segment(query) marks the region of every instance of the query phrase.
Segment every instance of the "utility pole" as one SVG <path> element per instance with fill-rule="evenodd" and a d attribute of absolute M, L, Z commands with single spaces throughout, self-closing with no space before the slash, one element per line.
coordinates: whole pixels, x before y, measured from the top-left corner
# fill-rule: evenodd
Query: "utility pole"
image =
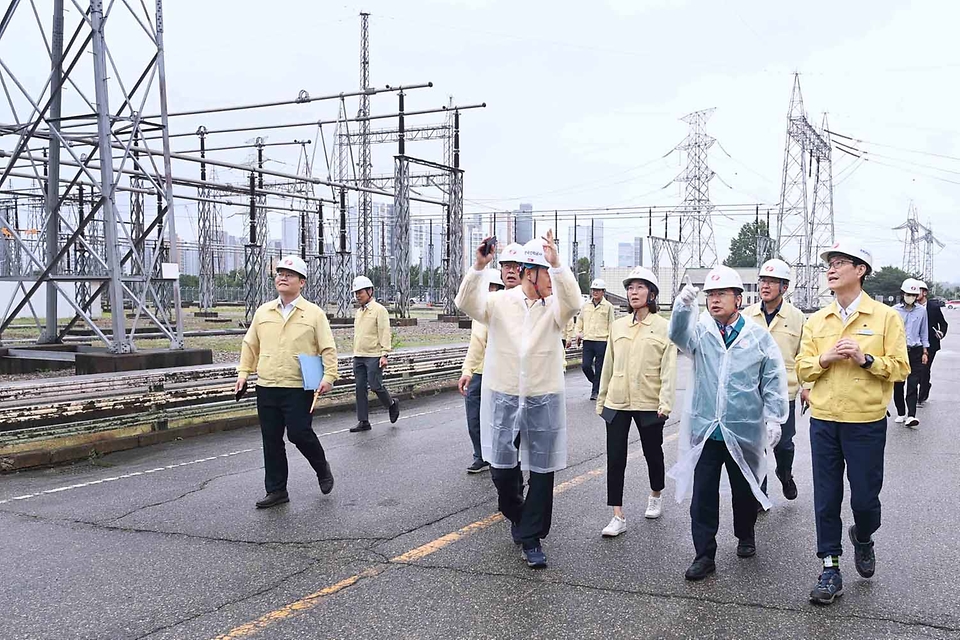
<path fill-rule="evenodd" d="M 215 305 L 214 297 L 214 252 L 212 244 L 213 218 L 211 199 L 211 193 L 206 184 L 207 178 L 207 170 L 206 163 L 201 161 L 200 165 L 200 177 L 201 183 L 198 187 L 198 242 L 199 264 L 199 305 L 201 314 L 209 313 Z M 206 128 L 202 126 L 197 129 L 199 140 L 201 160 L 206 159 Z"/>
<path fill-rule="evenodd" d="M 370 192 L 360 191 L 358 195 L 358 224 L 356 261 L 358 273 L 367 273 L 373 265 L 371 258 L 373 237 L 372 198 Z M 359 122 L 360 136 L 359 168 L 361 186 L 367 189 L 371 188 L 371 174 L 372 166 L 370 132 L 370 96 L 365 92 L 360 98 Z M 369 81 L 369 13 L 361 12 L 360 81 L 360 88 L 365 91 L 370 88 Z"/>
<path fill-rule="evenodd" d="M 61 109 L 62 103 L 63 65 L 64 5 L 63 0 L 53 0 L 53 14 L 52 37 L 50 52 L 51 72 L 50 80 L 52 85 L 49 110 L 50 118 L 48 126 L 56 131 L 49 137 L 48 150 L 48 167 L 49 173 L 46 181 L 45 206 L 46 223 L 45 228 L 46 241 L 45 256 L 47 263 L 53 267 L 52 274 L 56 274 L 59 270 L 56 265 L 56 259 L 59 248 L 60 208 L 60 143 Z M 45 328 L 39 339 L 40 343 L 58 343 L 58 292 L 53 283 L 46 285 Z M 122 317 L 122 307 L 119 312 Z"/>
<path fill-rule="evenodd" d="M 589 253 L 590 269 L 590 275 L 591 285 L 596 276 L 596 251 L 594 231 L 595 229 L 594 220 L 591 218 L 591 229 Z"/>

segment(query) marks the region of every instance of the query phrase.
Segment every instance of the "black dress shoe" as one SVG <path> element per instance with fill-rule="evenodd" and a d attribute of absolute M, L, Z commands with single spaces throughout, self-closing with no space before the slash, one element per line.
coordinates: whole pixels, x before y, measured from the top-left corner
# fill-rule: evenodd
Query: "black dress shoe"
<path fill-rule="evenodd" d="M 694 561 L 685 573 L 685 579 L 691 581 L 698 581 L 704 579 L 711 573 L 715 572 L 716 568 L 714 560 L 707 558 L 699 558 Z"/>
<path fill-rule="evenodd" d="M 782 480 L 782 485 L 784 497 L 788 500 L 795 500 L 798 496 L 798 490 L 794 479 L 791 473 L 787 473 L 785 477 Z"/>
<path fill-rule="evenodd" d="M 361 421 L 355 426 L 349 429 L 349 431 L 354 433 L 359 432 L 369 431 L 372 427 L 368 421 Z"/>
<path fill-rule="evenodd" d="M 756 555 L 756 547 L 755 542 L 749 541 L 740 541 L 737 547 L 737 556 L 741 558 L 748 558 Z"/>
<path fill-rule="evenodd" d="M 268 508 L 281 504 L 290 502 L 286 489 L 281 491 L 276 491 L 268 493 L 260 500 L 256 504 L 257 509 Z"/>
<path fill-rule="evenodd" d="M 325 471 L 323 475 L 318 475 L 319 484 L 321 492 L 325 495 L 330 493 L 334 486 L 334 478 L 331 471 L 329 463 L 325 461 Z"/>
<path fill-rule="evenodd" d="M 399 417 L 400 413 L 400 409 L 398 400 L 393 399 L 389 407 L 389 418 L 391 423 L 396 423 Z"/>

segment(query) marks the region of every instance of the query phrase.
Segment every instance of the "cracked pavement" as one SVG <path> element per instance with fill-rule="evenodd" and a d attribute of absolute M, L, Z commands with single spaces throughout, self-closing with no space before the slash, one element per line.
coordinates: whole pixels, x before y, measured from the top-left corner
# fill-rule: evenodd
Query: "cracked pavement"
<path fill-rule="evenodd" d="M 692 558 L 687 503 L 677 504 L 668 480 L 663 518 L 651 522 L 642 518 L 648 486 L 642 455 L 628 462 L 625 501 L 629 530 L 611 541 L 598 535 L 610 517 L 603 474 L 595 475 L 557 495 L 546 570 L 533 573 L 522 562 L 503 521 L 484 526 L 407 563 L 396 557 L 496 513 L 496 495 L 488 474 L 466 475 L 470 454 L 461 398 L 454 392 L 403 402 L 404 417 L 392 428 L 383 412 L 373 414 L 374 430 L 364 434 L 337 433 L 355 422 L 350 413 L 321 414 L 315 421 L 337 481 L 332 495 L 321 496 L 314 473 L 293 446 L 289 447 L 291 503 L 267 511 L 252 508 L 263 492 L 258 429 L 243 429 L 115 454 L 87 463 L 0 477 L 0 500 L 38 494 L 0 504 L 0 610 L 4 610 L 0 638 L 211 639 L 273 612 L 285 611 L 243 638 L 585 638 L 614 636 L 645 638 L 960 638 L 960 589 L 953 575 L 960 515 L 950 499 L 960 481 L 957 464 L 960 400 L 949 392 L 960 377 L 960 354 L 946 349 L 937 356 L 931 402 L 921 410 L 919 431 L 888 425 L 883 527 L 877 535 L 878 573 L 872 581 L 859 579 L 852 567 L 852 553 L 844 557 L 845 596 L 830 608 L 815 608 L 805 599 L 817 575 L 807 419 L 798 419 L 796 475 L 801 497 L 788 504 L 772 479 L 773 511 L 761 516 L 757 528 L 758 556 L 744 560 L 735 557 L 728 489 L 723 488 L 717 574 L 701 583 L 686 583 L 681 575 Z M 576 369 L 567 374 L 570 467 L 557 476 L 558 484 L 605 466 L 603 424 L 592 410 L 587 382 Z M 177 464 L 182 466 L 95 484 L 98 480 Z M 668 467 L 676 457 L 676 441 L 664 444 Z M 688 367 L 682 364 L 677 406 Z M 330 595 L 307 597 L 339 584 Z M 640 452 L 634 433 L 630 454 Z"/>

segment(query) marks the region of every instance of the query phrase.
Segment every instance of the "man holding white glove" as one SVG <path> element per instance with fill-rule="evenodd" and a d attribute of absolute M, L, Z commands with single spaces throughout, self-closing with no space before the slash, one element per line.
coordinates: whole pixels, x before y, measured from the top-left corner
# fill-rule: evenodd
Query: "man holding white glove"
<path fill-rule="evenodd" d="M 755 529 L 758 502 L 765 510 L 772 505 L 759 486 L 767 474 L 765 449 L 776 445 L 788 412 L 787 375 L 779 348 L 768 332 L 756 323 L 746 322 L 739 312 L 744 286 L 735 270 L 719 265 L 708 274 L 704 288 L 708 311 L 698 315 L 697 289 L 688 284 L 677 297 L 670 320 L 669 337 L 693 362 L 692 379 L 686 387 L 691 396 L 681 420 L 678 460 L 667 474 L 677 481 L 676 496 L 678 503 L 692 491 L 691 526 L 696 556 L 684 576 L 689 580 L 701 580 L 715 571 L 716 537 L 719 526 L 719 488 L 722 467 L 726 467 L 732 494 L 734 533 L 738 539 L 737 555 L 744 559 L 756 554 Z"/>

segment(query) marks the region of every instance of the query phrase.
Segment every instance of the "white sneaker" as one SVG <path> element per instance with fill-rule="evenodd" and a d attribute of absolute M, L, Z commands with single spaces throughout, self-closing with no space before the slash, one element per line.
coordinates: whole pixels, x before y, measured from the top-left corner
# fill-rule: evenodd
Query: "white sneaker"
<path fill-rule="evenodd" d="M 602 537 L 616 537 L 626 531 L 627 527 L 625 518 L 615 515 L 614 515 L 610 522 L 602 531 Z"/>
<path fill-rule="evenodd" d="M 919 420 L 915 417 L 910 417 L 906 419 L 905 426 L 911 428 L 916 429 L 919 424 Z"/>
<path fill-rule="evenodd" d="M 900 415 L 899 414 L 895 420 L 895 423 L 902 424 L 906 421 L 906 416 Z"/>
<path fill-rule="evenodd" d="M 649 496 L 648 499 L 648 505 L 644 515 L 649 519 L 655 519 L 660 517 L 662 512 L 662 497 Z"/>

